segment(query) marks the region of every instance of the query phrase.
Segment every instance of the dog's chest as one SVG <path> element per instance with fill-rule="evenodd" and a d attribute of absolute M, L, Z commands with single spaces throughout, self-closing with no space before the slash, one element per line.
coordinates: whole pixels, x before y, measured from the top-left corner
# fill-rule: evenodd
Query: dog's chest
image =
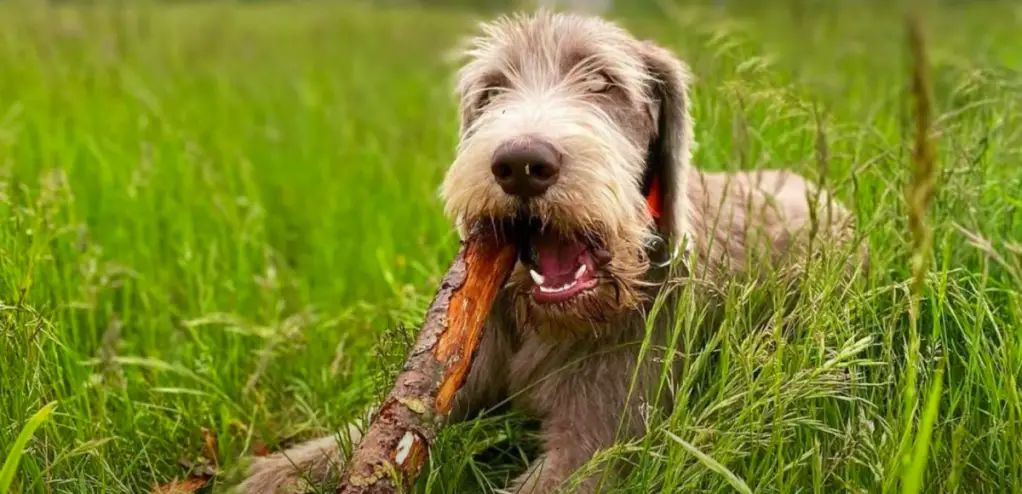
<path fill-rule="evenodd" d="M 622 348 L 616 345 L 610 346 L 591 341 L 550 343 L 534 336 L 525 337 L 512 356 L 509 364 L 508 393 L 514 408 L 539 418 L 547 417 L 551 412 L 576 409 L 580 412 L 604 406 L 609 402 L 617 403 L 626 391 L 634 371 L 636 354 L 628 348 Z"/>
<path fill-rule="evenodd" d="M 544 415 L 555 405 L 555 397 L 563 392 L 562 381 L 578 371 L 577 366 L 570 365 L 579 351 L 566 344 L 550 343 L 533 336 L 527 336 L 511 357 L 509 368 L 509 395 L 515 408 L 540 416 Z"/>

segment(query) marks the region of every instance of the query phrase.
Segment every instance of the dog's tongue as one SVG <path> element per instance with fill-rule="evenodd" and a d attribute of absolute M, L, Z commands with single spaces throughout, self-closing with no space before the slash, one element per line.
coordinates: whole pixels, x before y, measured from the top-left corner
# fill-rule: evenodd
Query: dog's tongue
<path fill-rule="evenodd" d="M 533 239 L 536 266 L 542 275 L 554 277 L 573 274 L 584 261 L 583 257 L 587 251 L 586 245 L 574 238 L 567 238 L 548 232 L 539 234 Z"/>

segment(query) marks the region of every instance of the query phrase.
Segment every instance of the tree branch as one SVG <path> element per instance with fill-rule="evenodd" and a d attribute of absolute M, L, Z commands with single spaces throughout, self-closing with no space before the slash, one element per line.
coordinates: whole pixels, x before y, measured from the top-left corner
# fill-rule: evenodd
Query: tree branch
<path fill-rule="evenodd" d="M 483 326 L 498 292 L 508 278 L 516 259 L 516 248 L 504 240 L 499 230 L 479 225 L 467 238 L 442 280 L 439 288 L 427 311 L 415 343 L 395 384 L 373 419 L 347 465 L 337 492 L 341 494 L 393 493 L 411 489 L 428 455 L 428 450 L 451 410 L 455 394 L 465 381 L 482 335 Z"/>

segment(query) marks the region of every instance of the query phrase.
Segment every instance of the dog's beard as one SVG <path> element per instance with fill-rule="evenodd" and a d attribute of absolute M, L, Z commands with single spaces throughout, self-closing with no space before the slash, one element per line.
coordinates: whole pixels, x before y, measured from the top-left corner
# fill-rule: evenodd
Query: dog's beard
<path fill-rule="evenodd" d="M 529 286 L 508 286 L 513 292 L 514 314 L 517 326 L 520 330 L 533 332 L 550 339 L 567 339 L 584 338 L 590 336 L 598 337 L 606 332 L 606 327 L 623 314 L 631 304 L 625 301 L 622 287 L 618 281 L 601 281 L 599 285 L 564 302 L 553 304 L 538 304 L 533 297 Z"/>

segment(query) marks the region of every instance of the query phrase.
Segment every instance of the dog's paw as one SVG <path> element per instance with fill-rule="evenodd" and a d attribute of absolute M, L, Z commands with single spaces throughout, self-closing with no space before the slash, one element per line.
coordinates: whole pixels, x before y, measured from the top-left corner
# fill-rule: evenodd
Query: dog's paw
<path fill-rule="evenodd" d="M 275 462 L 255 461 L 246 474 L 246 478 L 233 490 L 237 494 L 303 494 L 312 492 L 315 487 L 304 477 L 290 466 L 286 467 Z"/>
<path fill-rule="evenodd" d="M 337 482 L 343 467 L 341 453 L 335 434 L 303 443 L 290 449 L 264 457 L 253 458 L 245 473 L 244 479 L 233 489 L 236 494 L 295 494 L 315 492 Z"/>

